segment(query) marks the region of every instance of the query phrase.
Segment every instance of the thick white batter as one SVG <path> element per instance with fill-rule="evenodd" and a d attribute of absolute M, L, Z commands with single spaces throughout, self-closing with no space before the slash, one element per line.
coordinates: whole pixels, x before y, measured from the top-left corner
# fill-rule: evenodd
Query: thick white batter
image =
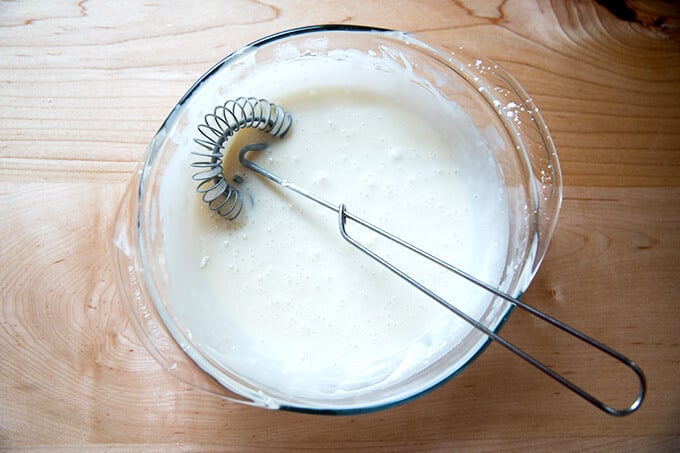
<path fill-rule="evenodd" d="M 279 68 L 282 82 L 259 86 L 256 73 L 235 95 L 265 97 L 289 110 L 293 117 L 293 128 L 283 140 L 247 131 L 234 137 L 224 174 L 242 173 L 246 180 L 238 186 L 249 199 L 238 222 L 230 222 L 211 213 L 195 192 L 190 139 L 197 135 L 189 126 L 184 137 L 176 139 L 181 149 L 167 166 L 161 189 L 161 212 L 170 295 L 168 305 L 195 343 L 218 365 L 265 389 L 272 388 L 304 398 L 344 396 L 353 392 L 359 394 L 404 380 L 454 347 L 471 329 L 466 323 L 414 289 L 343 240 L 337 228 L 337 215 L 240 167 L 236 160 L 241 145 L 267 139 L 271 148 L 248 156 L 269 170 L 333 202 L 346 204 L 348 210 L 456 265 L 487 282 L 498 282 L 507 258 L 508 216 L 506 195 L 493 159 L 478 130 L 459 108 L 437 97 L 428 87 L 414 82 L 406 70 L 402 77 L 380 73 L 369 79 L 354 75 L 355 69 L 339 63 L 297 63 L 293 69 Z M 479 318 L 491 300 L 485 292 L 350 223 L 347 230 L 470 314 Z M 286 73 L 306 73 L 302 80 L 286 81 Z"/>

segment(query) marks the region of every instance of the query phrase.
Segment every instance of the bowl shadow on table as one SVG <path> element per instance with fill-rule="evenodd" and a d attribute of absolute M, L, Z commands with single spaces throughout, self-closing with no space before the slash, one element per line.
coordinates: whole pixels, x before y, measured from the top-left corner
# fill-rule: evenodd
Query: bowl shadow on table
<path fill-rule="evenodd" d="M 542 398 L 546 405 L 541 413 L 529 413 L 531 409 L 526 407 L 525 402 L 536 398 L 536 393 L 547 392 L 548 397 L 552 395 L 537 379 L 524 377 L 513 365 L 509 357 L 489 351 L 487 357 L 479 360 L 477 364 L 452 381 L 419 399 L 397 407 L 369 414 L 334 417 L 300 414 L 267 412 L 258 417 L 254 417 L 246 430 L 253 432 L 265 432 L 271 441 L 286 441 L 309 445 L 332 443 L 349 444 L 360 442 L 391 442 L 395 441 L 425 443 L 449 442 L 456 439 L 479 439 L 494 438 L 500 435 L 512 435 L 511 428 L 518 426 L 516 418 L 521 418 L 527 432 L 537 427 L 543 414 L 560 411 L 553 405 L 559 398 L 551 404 L 550 398 Z M 509 417 L 516 419 L 513 423 L 509 423 Z"/>
<path fill-rule="evenodd" d="M 566 417 L 596 412 L 589 405 L 496 344 L 492 344 L 469 368 L 453 379 L 422 397 L 399 406 L 376 412 L 361 415 L 327 416 L 263 411 L 262 416 L 254 417 L 245 429 L 252 432 L 266 433 L 271 441 L 293 442 L 308 445 L 321 445 L 328 442 L 347 444 L 358 442 L 379 442 L 396 441 L 437 444 L 459 439 L 488 439 L 516 435 L 519 426 L 523 435 L 534 432 L 545 435 L 546 424 L 550 425 L 552 419 L 557 426 Z M 529 319 L 521 319 L 502 329 L 529 349 L 538 349 L 542 353 L 559 348 L 559 341 Z"/>

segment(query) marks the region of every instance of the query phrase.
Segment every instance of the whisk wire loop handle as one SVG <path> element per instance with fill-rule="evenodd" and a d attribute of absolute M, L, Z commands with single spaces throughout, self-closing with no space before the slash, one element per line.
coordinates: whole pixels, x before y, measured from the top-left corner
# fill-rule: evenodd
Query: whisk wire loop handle
<path fill-rule="evenodd" d="M 305 197 L 337 213 L 339 230 L 342 237 L 352 245 L 437 302 L 515 354 L 606 413 L 615 416 L 627 415 L 637 410 L 644 399 L 647 385 L 645 376 L 641 368 L 633 361 L 613 349 L 518 299 L 480 280 L 445 261 L 427 252 L 367 221 L 348 212 L 344 204 L 335 204 L 316 195 L 274 174 L 246 158 L 248 152 L 266 149 L 267 145 L 261 143 L 244 146 L 240 151 L 239 160 L 242 165 L 280 185 Z M 415 279 L 349 235 L 346 229 L 348 219 L 409 250 L 439 265 L 474 284 L 505 300 L 617 360 L 633 371 L 638 380 L 639 386 L 638 393 L 634 401 L 627 408 L 617 409 L 605 403 L 549 367 L 475 319 L 471 317 Z"/>

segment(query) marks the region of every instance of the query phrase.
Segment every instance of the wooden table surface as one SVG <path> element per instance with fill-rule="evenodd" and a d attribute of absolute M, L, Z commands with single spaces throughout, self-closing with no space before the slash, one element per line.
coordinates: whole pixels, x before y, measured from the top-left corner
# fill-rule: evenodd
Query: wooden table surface
<path fill-rule="evenodd" d="M 590 1 L 332 1 L 246 1 L 162 2 L 82 0 L 0 1 L 0 207 L 2 232 L 0 290 L 0 450 L 155 450 L 220 451 L 324 449 L 487 451 L 531 449 L 541 451 L 680 451 L 680 6 L 671 2 L 606 2 L 610 9 Z M 333 417 L 276 412 L 236 405 L 193 390 L 164 371 L 135 337 L 115 288 L 108 248 L 113 213 L 131 173 L 160 124 L 193 81 L 218 60 L 252 40 L 285 29 L 317 23 L 367 24 L 413 32 L 434 44 L 496 59 L 518 78 L 539 106 L 549 126 L 561 159 L 565 187 L 563 209 L 551 248 L 525 300 L 604 341 L 639 362 L 649 378 L 648 398 L 638 412 L 625 418 L 608 417 L 494 344 L 462 375 L 441 388 L 407 405 L 368 415 Z M 530 319 L 515 314 L 503 332 L 528 349 L 609 397 L 633 391 L 627 374 Z"/>

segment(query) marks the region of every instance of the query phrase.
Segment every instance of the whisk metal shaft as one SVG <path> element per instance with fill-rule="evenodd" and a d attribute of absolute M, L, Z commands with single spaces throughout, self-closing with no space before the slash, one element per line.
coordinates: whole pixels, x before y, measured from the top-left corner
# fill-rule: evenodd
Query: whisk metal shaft
<path fill-rule="evenodd" d="M 342 237 L 352 245 L 434 300 L 460 317 L 521 358 L 603 411 L 614 416 L 622 416 L 632 413 L 640 407 L 646 392 L 646 378 L 641 368 L 633 361 L 613 349 L 539 310 L 480 280 L 445 261 L 384 230 L 377 226 L 349 212 L 344 204 L 336 204 L 322 198 L 274 174 L 246 158 L 246 154 L 252 151 L 261 151 L 268 147 L 263 142 L 245 146 L 240 151 L 239 160 L 242 165 L 268 179 L 337 213 L 339 230 Z M 636 398 L 627 408 L 617 409 L 605 403 L 554 370 L 468 315 L 415 279 L 349 235 L 346 229 L 348 219 L 409 250 L 441 266 L 472 283 L 509 302 L 568 334 L 606 354 L 622 363 L 635 373 L 639 383 L 639 390 Z"/>

